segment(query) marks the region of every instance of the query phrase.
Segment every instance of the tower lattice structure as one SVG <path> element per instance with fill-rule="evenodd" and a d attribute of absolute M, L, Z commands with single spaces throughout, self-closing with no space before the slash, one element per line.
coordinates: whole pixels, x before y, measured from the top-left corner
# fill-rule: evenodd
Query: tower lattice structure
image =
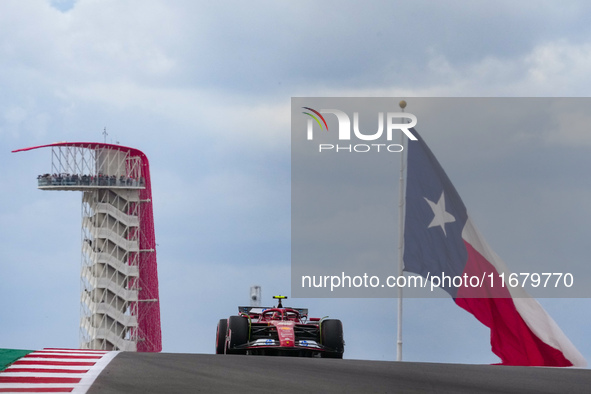
<path fill-rule="evenodd" d="M 13 152 L 25 151 L 47 147 L 52 149 L 51 172 L 38 175 L 38 187 L 42 190 L 55 190 L 82 191 L 82 245 L 80 349 L 94 349 L 149 352 L 159 352 L 162 348 L 156 250 L 149 165 L 146 155 L 137 149 L 105 143 L 64 142 L 21 149 Z"/>

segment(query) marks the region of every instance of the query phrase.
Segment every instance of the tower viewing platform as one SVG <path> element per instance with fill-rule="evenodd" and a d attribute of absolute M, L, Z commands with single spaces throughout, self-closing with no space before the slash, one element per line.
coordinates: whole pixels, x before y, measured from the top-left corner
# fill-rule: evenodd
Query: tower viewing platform
<path fill-rule="evenodd" d="M 138 179 L 126 177 L 122 175 L 118 177 L 114 175 L 108 175 L 100 174 L 94 175 L 82 174 L 84 175 L 66 173 L 52 174 L 48 174 L 38 175 L 38 188 L 44 190 L 74 190 L 83 191 L 98 188 L 140 189 L 145 187 L 145 180 L 142 178 Z"/>

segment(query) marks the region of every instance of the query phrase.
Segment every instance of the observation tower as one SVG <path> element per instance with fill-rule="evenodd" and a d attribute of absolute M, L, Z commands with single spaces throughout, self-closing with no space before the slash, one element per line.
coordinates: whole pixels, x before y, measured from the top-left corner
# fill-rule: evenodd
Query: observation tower
<path fill-rule="evenodd" d="M 160 352 L 162 348 L 156 250 L 149 164 L 146 155 L 137 149 L 105 143 L 77 142 L 62 142 L 15 150 L 19 152 L 51 147 L 51 170 L 38 176 L 38 188 L 46 191 L 82 191 L 82 246 L 81 291 L 80 349 L 92 349 L 149 352 Z"/>

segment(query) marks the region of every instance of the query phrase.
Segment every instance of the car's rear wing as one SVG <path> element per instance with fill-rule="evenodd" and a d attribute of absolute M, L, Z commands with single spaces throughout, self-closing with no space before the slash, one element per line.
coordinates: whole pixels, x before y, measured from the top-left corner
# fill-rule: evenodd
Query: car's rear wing
<path fill-rule="evenodd" d="M 272 307 L 263 307 L 243 306 L 239 306 L 238 308 L 238 312 L 240 313 L 253 314 L 259 314 L 263 313 L 264 310 L 274 308 Z M 308 314 L 308 308 L 296 308 L 288 307 L 288 308 L 296 310 L 299 314 L 303 316 L 307 316 Z"/>

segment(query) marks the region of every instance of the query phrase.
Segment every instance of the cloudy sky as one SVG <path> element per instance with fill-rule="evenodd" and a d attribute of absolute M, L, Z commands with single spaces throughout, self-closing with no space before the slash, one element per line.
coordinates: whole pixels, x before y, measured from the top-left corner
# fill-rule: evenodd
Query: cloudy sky
<path fill-rule="evenodd" d="M 235 313 L 237 304 L 247 304 L 250 285 L 262 285 L 264 299 L 290 292 L 290 99 L 295 96 L 397 97 L 462 96 L 481 97 L 588 96 L 591 89 L 591 32 L 587 17 L 591 8 L 585 1 L 558 2 L 386 1 L 225 1 L 5 0 L 0 3 L 0 277 L 0 348 L 78 347 L 81 196 L 79 192 L 43 192 L 36 189 L 36 175 L 50 171 L 50 150 L 13 154 L 10 150 L 58 141 L 102 141 L 105 126 L 109 142 L 135 147 L 147 153 L 151 163 L 158 256 L 164 352 L 213 353 L 216 321 Z M 447 171 L 484 236 L 508 264 L 523 259 L 542 259 L 559 263 L 564 259 L 588 260 L 588 225 L 591 221 L 589 176 L 591 132 L 561 126 L 555 134 L 522 129 L 509 139 L 476 131 L 441 135 L 435 130 L 420 130 Z M 494 363 L 499 360 L 490 352 L 489 331 L 448 299 L 408 299 L 404 305 L 404 360 L 458 363 Z M 312 315 L 340 318 L 344 323 L 347 359 L 395 360 L 396 299 L 297 299 L 293 306 L 308 307 Z M 583 299 L 539 300 L 587 359 L 591 360 L 589 300 Z"/>

